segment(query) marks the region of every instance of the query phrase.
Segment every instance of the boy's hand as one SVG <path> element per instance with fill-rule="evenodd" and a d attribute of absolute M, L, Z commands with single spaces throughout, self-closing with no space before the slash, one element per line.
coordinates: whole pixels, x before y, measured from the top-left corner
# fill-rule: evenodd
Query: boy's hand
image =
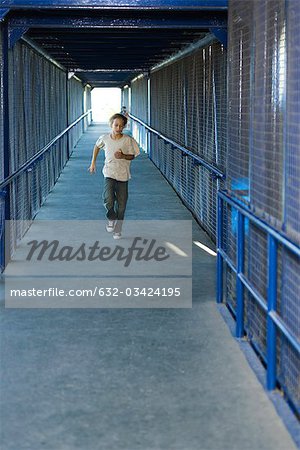
<path fill-rule="evenodd" d="M 95 163 L 91 163 L 90 168 L 89 166 L 88 171 L 92 174 L 96 172 L 96 167 Z"/>
<path fill-rule="evenodd" d="M 121 149 L 120 149 L 114 153 L 115 158 L 118 159 L 123 159 L 123 154 Z"/>

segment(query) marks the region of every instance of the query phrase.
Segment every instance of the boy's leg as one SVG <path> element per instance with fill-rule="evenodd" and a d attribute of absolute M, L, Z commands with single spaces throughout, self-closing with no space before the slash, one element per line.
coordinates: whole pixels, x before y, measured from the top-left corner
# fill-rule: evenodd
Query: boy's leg
<path fill-rule="evenodd" d="M 117 215 L 114 209 L 115 197 L 115 185 L 117 181 L 111 178 L 105 177 L 104 180 L 103 194 L 103 198 L 104 206 L 106 210 L 106 215 L 107 219 L 112 221 L 117 219 Z"/>
<path fill-rule="evenodd" d="M 125 215 L 126 206 L 128 197 L 128 181 L 117 181 L 116 184 L 116 188 L 115 193 L 116 191 L 117 209 L 117 222 L 115 226 L 114 232 L 116 233 L 120 233 L 122 229 L 123 220 Z"/>

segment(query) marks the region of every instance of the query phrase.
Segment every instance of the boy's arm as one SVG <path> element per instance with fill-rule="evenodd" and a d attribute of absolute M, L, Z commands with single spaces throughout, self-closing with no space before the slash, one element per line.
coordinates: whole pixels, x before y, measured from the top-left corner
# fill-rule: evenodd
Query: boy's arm
<path fill-rule="evenodd" d="M 134 155 L 134 157 L 137 157 L 140 153 L 139 145 L 138 145 L 137 141 L 133 138 L 131 138 L 131 143 Z"/>
<path fill-rule="evenodd" d="M 130 154 L 124 154 L 120 148 L 114 155 L 116 159 L 120 159 L 133 160 L 135 156 L 136 155 Z"/>
<path fill-rule="evenodd" d="M 98 155 L 101 148 L 96 145 L 95 144 L 93 151 L 92 159 L 91 164 L 88 170 L 89 170 L 90 173 L 94 173 L 96 170 L 96 160 Z"/>
<path fill-rule="evenodd" d="M 122 149 L 119 149 L 116 153 L 115 151 L 115 156 L 117 159 L 121 159 L 132 160 L 137 156 L 139 155 L 140 151 L 139 152 L 139 147 L 135 139 L 131 138 L 130 139 L 130 153 L 126 154 L 122 152 Z"/>

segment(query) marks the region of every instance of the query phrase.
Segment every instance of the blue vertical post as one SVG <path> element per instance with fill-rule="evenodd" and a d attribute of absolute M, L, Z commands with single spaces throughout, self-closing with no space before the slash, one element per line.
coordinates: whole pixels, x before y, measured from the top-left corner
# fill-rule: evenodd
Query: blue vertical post
<path fill-rule="evenodd" d="M 0 242 L 0 272 L 2 272 L 5 268 L 5 237 L 6 239 L 5 230 L 5 224 L 6 204 L 6 196 L 7 192 L 5 188 L 4 188 L 0 190 L 0 202 L 1 214 L 0 231 L 1 235 Z M 3 208 L 4 210 L 4 216 L 2 213 Z"/>
<path fill-rule="evenodd" d="M 128 88 L 128 110 L 131 112 L 132 101 L 131 96 L 131 87 L 129 83 Z M 131 126 L 132 121 L 130 121 L 130 130 L 132 133 L 132 124 Z"/>
<path fill-rule="evenodd" d="M 236 290 L 236 298 L 237 296 L 236 305 L 236 337 L 240 338 L 244 336 L 244 287 L 242 282 L 239 277 L 239 274 L 243 274 L 244 270 L 244 217 L 240 211 L 238 211 L 238 222 L 237 245 L 237 267 Z"/>
<path fill-rule="evenodd" d="M 184 111 L 184 139 L 185 147 L 189 146 L 188 145 L 188 132 L 187 128 L 188 114 L 187 94 L 187 76 L 185 72 L 184 76 L 183 85 L 183 93 Z"/>
<path fill-rule="evenodd" d="M 85 86 L 83 82 L 82 83 L 83 90 L 82 93 L 82 114 L 86 113 L 85 112 Z M 85 129 L 85 118 L 83 118 L 81 122 L 82 126 L 82 133 L 84 133 Z"/>
<path fill-rule="evenodd" d="M 69 105 L 69 74 L 70 73 L 66 72 L 66 127 L 68 127 L 70 122 Z M 70 131 L 68 131 L 66 136 L 67 144 L 66 142 L 67 148 L 67 159 L 71 158 L 70 157 Z"/>
<path fill-rule="evenodd" d="M 150 127 L 151 125 L 151 86 L 150 73 L 147 82 L 147 114 L 148 112 L 147 118 L 147 122 Z M 148 130 L 146 131 L 147 135 L 147 152 L 150 159 L 152 159 L 151 144 L 151 132 Z"/>
<path fill-rule="evenodd" d="M 90 104 L 89 102 L 90 108 L 90 123 L 94 122 L 93 121 L 93 117 L 92 104 L 92 93 L 93 87 L 91 87 L 90 92 Z"/>
<path fill-rule="evenodd" d="M 10 158 L 9 135 L 9 93 L 8 89 L 9 83 L 8 54 L 8 23 L 4 21 L 2 28 L 2 87 L 1 85 L 2 94 L 3 132 L 3 138 L 4 172 L 4 179 L 10 175 Z M 3 269 L 10 256 L 9 254 L 5 254 L 5 250 L 9 249 L 9 246 L 5 249 L 5 243 L 10 243 L 9 228 L 5 226 L 5 221 L 10 219 L 11 214 L 10 207 L 10 186 L 9 184 L 5 186 L 5 190 L 2 192 L 4 200 L 4 215 L 5 219 L 1 225 L 3 227 L 3 231 L 1 241 L 1 268 Z"/>
<path fill-rule="evenodd" d="M 277 297 L 277 242 L 273 236 L 268 235 L 268 302 L 267 331 L 267 389 L 271 390 L 275 389 L 276 385 L 276 326 L 270 316 L 270 311 L 276 311 Z"/>
<path fill-rule="evenodd" d="M 221 255 L 219 250 L 222 250 L 223 246 L 223 200 L 219 195 L 217 198 L 217 303 L 222 303 L 223 299 L 223 258 Z"/>

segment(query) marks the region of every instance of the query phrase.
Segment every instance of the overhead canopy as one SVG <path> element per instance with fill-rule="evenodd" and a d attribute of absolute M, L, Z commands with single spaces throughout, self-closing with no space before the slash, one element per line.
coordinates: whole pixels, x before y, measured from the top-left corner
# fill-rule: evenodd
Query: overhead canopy
<path fill-rule="evenodd" d="M 2 16 L 8 19 L 11 46 L 23 35 L 30 39 L 68 70 L 73 72 L 85 82 L 95 87 L 121 87 L 128 83 L 132 78 L 140 73 L 148 72 L 151 68 L 186 46 L 205 37 L 208 33 L 227 29 L 227 0 L 205 0 L 194 2 L 161 0 L 109 1 L 75 1 L 68 0 L 46 1 L 32 1 L 11 0 L 0 3 L 0 5 L 8 7 L 6 11 L 2 9 Z"/>

